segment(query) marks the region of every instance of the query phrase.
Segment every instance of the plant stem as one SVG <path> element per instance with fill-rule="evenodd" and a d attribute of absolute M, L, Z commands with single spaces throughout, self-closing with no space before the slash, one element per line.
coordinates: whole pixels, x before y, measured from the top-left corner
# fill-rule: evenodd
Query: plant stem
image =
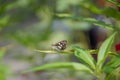
<path fill-rule="evenodd" d="M 97 78 L 97 80 L 105 80 L 106 74 L 101 71 L 102 70 L 96 67 L 95 74 L 95 75 Z"/>
<path fill-rule="evenodd" d="M 49 54 L 55 54 L 59 53 L 64 54 L 73 54 L 74 52 L 74 50 L 68 50 L 60 51 L 48 50 L 37 50 L 35 49 L 34 51 L 42 53 L 49 53 L 47 54 L 51 53 Z M 91 53 L 89 54 L 97 54 L 98 52 L 98 50 L 87 50 Z M 113 52 L 109 52 L 110 55 L 119 55 L 117 53 Z"/>

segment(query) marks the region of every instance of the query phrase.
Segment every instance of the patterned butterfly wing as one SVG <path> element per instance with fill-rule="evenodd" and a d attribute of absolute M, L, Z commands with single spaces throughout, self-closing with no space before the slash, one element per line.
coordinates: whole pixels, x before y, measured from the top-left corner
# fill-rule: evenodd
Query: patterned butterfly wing
<path fill-rule="evenodd" d="M 59 42 L 52 45 L 52 49 L 59 51 L 62 50 L 66 49 L 67 41 L 65 40 L 63 40 Z"/>

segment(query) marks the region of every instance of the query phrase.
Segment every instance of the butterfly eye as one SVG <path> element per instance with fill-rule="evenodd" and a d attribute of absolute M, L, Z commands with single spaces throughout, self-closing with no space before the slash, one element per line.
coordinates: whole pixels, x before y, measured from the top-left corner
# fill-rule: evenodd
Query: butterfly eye
<path fill-rule="evenodd" d="M 61 41 L 52 45 L 52 49 L 59 51 L 62 50 L 66 49 L 67 42 L 68 41 L 64 40 L 62 41 Z"/>

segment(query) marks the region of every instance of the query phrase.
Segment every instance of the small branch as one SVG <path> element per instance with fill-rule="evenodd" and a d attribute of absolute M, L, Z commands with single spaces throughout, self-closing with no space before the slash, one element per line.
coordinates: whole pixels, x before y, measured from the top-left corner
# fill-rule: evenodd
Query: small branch
<path fill-rule="evenodd" d="M 62 54 L 73 54 L 74 52 L 74 50 L 67 50 L 61 51 L 49 50 L 36 50 L 36 49 L 33 51 L 37 52 L 50 54 L 59 54 L 57 53 Z M 98 52 L 98 50 L 87 50 L 92 54 L 97 54 Z M 119 55 L 117 53 L 113 52 L 109 52 L 110 55 Z"/>
<path fill-rule="evenodd" d="M 60 53 L 65 54 L 73 54 L 74 51 L 69 50 L 71 51 L 66 50 L 64 51 L 60 51 L 48 50 L 34 50 L 34 51 L 42 53 L 46 53 L 50 54 L 48 53 L 52 54 L 56 54 Z"/>

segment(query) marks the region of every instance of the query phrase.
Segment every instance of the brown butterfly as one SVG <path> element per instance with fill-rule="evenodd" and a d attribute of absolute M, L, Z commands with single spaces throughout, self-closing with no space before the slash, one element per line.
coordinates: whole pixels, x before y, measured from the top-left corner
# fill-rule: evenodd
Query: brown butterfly
<path fill-rule="evenodd" d="M 55 50 L 60 51 L 66 49 L 67 41 L 68 40 L 63 40 L 54 44 L 52 44 L 52 49 Z"/>

